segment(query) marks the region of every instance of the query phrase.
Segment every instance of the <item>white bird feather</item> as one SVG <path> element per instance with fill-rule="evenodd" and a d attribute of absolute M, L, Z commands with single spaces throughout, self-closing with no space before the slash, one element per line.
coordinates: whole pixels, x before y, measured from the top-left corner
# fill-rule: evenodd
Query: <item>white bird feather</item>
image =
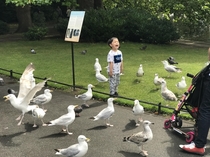
<path fill-rule="evenodd" d="M 143 121 L 142 116 L 144 113 L 144 109 L 142 105 L 139 104 L 141 103 L 137 100 L 134 100 L 134 105 L 132 110 L 134 115 L 139 117 L 137 118 L 136 122 L 136 126 L 139 126 L 140 124 L 138 123 Z"/>
<path fill-rule="evenodd" d="M 97 57 L 95 60 L 94 68 L 95 72 L 97 68 L 101 73 L 102 69 L 101 66 L 99 62 L 99 59 Z"/>

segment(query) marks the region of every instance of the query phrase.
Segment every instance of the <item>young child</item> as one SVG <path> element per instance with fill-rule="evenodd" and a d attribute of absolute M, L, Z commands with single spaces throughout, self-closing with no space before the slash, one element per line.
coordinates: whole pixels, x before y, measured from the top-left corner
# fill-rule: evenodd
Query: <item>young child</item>
<path fill-rule="evenodd" d="M 119 49 L 120 45 L 118 38 L 114 37 L 113 37 L 108 40 L 108 44 L 111 48 L 111 49 L 108 54 L 107 57 L 108 66 L 107 71 L 109 76 L 110 92 L 110 97 L 117 97 L 118 95 L 118 86 L 120 82 L 120 75 L 123 71 L 123 57 L 122 53 Z"/>

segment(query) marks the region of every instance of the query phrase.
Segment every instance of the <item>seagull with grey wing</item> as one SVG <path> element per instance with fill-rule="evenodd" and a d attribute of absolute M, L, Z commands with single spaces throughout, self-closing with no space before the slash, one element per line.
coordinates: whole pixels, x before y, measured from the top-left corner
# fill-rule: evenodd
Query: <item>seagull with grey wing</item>
<path fill-rule="evenodd" d="M 105 120 L 106 122 L 106 126 L 108 126 L 112 127 L 113 125 L 110 124 L 109 120 L 114 113 L 115 112 L 114 107 L 113 101 L 117 99 L 118 98 L 108 98 L 107 102 L 108 106 L 99 112 L 96 116 L 91 117 L 89 118 L 94 120 L 93 121 L 101 120 Z"/>
<path fill-rule="evenodd" d="M 45 89 L 43 94 L 41 94 L 32 99 L 32 101 L 30 102 L 37 104 L 38 105 L 42 105 L 43 110 L 44 108 L 44 104 L 46 104 L 51 101 L 52 97 L 51 91 L 52 93 L 53 91 L 49 89 Z M 48 110 L 44 110 L 45 112 Z"/>
<path fill-rule="evenodd" d="M 137 144 L 138 148 L 139 146 L 140 152 L 143 156 L 148 156 L 148 154 L 146 150 L 143 150 L 143 145 L 147 143 L 153 139 L 153 135 L 152 131 L 150 127 L 151 124 L 155 124 L 147 120 L 144 120 L 143 122 L 143 126 L 144 130 L 142 131 L 131 135 L 123 138 L 123 141 L 126 142 L 126 141 L 128 142 L 132 142 L 136 144 Z"/>
<path fill-rule="evenodd" d="M 97 81 L 100 82 L 107 82 L 108 81 L 108 77 L 107 79 L 103 74 L 101 74 L 99 69 L 96 69 L 96 73 L 95 76 Z"/>
<path fill-rule="evenodd" d="M 64 127 L 66 127 L 61 130 L 65 132 L 66 132 L 70 135 L 74 134 L 70 132 L 69 133 L 68 126 L 74 122 L 75 118 L 75 113 L 74 108 L 78 106 L 79 105 L 69 105 L 67 109 L 68 111 L 68 113 L 63 115 L 56 119 L 49 121 L 51 122 L 46 123 L 48 127 L 49 126 L 52 126 L 59 125 Z"/>
<path fill-rule="evenodd" d="M 88 142 L 91 140 L 83 135 L 79 135 L 78 138 L 78 143 L 76 144 L 74 144 L 66 148 L 60 149 L 53 149 L 57 152 L 54 154 L 59 155 L 60 155 L 68 157 L 82 157 L 86 154 L 88 150 L 88 146 L 87 142 Z"/>
<path fill-rule="evenodd" d="M 169 71 L 169 73 L 171 77 L 171 73 L 178 73 L 182 72 L 181 69 L 173 65 L 170 65 L 167 60 L 166 60 L 162 61 L 162 62 L 164 66 L 164 68 L 168 73 Z"/>
<path fill-rule="evenodd" d="M 23 113 L 15 120 L 20 120 L 18 124 L 19 125 L 21 125 L 23 119 L 25 114 L 26 113 L 38 107 L 38 105 L 29 105 L 31 101 L 35 94 L 43 88 L 48 79 L 45 80 L 39 83 L 34 86 L 34 81 L 35 83 L 33 76 L 33 72 L 35 69 L 32 63 L 30 63 L 26 68 L 21 76 L 20 81 L 20 85 L 18 94 L 17 98 L 14 94 L 9 94 L 5 96 L 4 95 L 5 101 L 9 100 L 12 106 L 17 109 L 21 111 Z"/>
<path fill-rule="evenodd" d="M 160 86 L 161 84 L 161 80 L 162 82 L 163 78 L 160 78 L 156 72 L 155 74 L 154 81 L 153 81 L 156 86 Z M 158 91 L 158 88 L 157 89 Z"/>
<path fill-rule="evenodd" d="M 165 80 L 162 80 L 161 85 L 161 94 L 162 96 L 165 101 L 177 101 L 178 100 L 176 96 L 172 91 L 168 89 L 166 84 L 167 84 Z"/>
<path fill-rule="evenodd" d="M 136 126 L 139 126 L 141 121 L 142 123 L 143 121 L 142 116 L 144 113 L 144 109 L 142 105 L 141 106 L 139 100 L 134 100 L 134 105 L 132 110 L 134 115 L 138 117 L 136 121 Z"/>
<path fill-rule="evenodd" d="M 77 95 L 77 97 L 75 94 L 75 98 L 76 98 L 80 99 L 84 101 L 84 105 L 87 107 L 89 107 L 89 106 L 86 102 L 92 98 L 93 94 L 92 93 L 92 88 L 95 87 L 91 84 L 88 84 L 88 88 L 87 92 L 86 92 L 82 94 Z"/>

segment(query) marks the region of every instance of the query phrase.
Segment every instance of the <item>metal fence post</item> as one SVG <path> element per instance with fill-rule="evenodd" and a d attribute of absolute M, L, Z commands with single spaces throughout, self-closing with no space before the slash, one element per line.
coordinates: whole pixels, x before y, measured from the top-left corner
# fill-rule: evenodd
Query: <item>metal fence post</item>
<path fill-rule="evenodd" d="M 10 77 L 13 78 L 13 70 L 10 70 Z"/>
<path fill-rule="evenodd" d="M 161 101 L 158 105 L 158 114 L 162 113 L 161 112 Z"/>

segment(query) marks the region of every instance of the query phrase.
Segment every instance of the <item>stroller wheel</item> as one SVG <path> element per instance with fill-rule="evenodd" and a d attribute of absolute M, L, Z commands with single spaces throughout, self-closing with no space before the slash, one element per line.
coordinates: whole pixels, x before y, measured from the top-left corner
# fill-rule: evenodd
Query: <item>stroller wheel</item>
<path fill-rule="evenodd" d="M 186 133 L 188 136 L 188 138 L 186 138 L 186 142 L 189 143 L 191 143 L 193 140 L 195 136 L 194 132 L 192 131 Z"/>
<path fill-rule="evenodd" d="M 167 129 L 171 127 L 171 121 L 169 120 L 165 120 L 164 124 L 164 128 Z"/>

